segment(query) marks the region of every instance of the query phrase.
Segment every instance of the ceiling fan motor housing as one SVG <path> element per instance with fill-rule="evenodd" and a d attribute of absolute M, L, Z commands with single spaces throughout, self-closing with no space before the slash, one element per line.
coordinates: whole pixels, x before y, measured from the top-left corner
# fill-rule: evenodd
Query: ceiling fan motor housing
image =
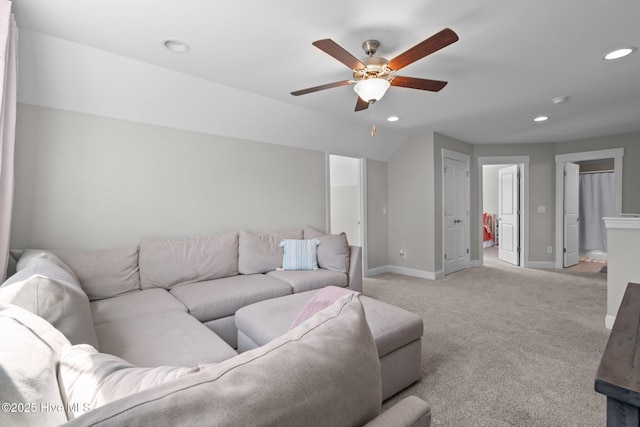
<path fill-rule="evenodd" d="M 361 62 L 365 65 L 365 69 L 355 70 L 353 74 L 355 80 L 361 80 L 369 78 L 385 78 L 389 74 L 391 70 L 387 67 L 388 61 L 386 58 L 371 56 L 373 57 L 367 57 L 362 59 Z"/>

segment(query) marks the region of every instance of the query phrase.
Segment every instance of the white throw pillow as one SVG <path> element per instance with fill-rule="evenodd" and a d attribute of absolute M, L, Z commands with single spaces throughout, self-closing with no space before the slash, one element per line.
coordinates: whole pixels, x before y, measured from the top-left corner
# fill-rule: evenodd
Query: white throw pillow
<path fill-rule="evenodd" d="M 165 366 L 150 368 L 143 368 L 137 367 L 116 356 L 100 353 L 90 345 L 83 344 L 74 346 L 68 345 L 63 348 L 60 362 L 59 375 L 60 388 L 63 392 L 63 399 L 69 411 L 68 415 L 70 420 L 96 408 L 146 389 L 171 381 L 188 374 L 199 371 L 198 367 L 194 368 Z"/>
<path fill-rule="evenodd" d="M 317 247 L 319 243 L 319 239 L 285 239 L 279 244 L 284 250 L 283 261 L 282 266 L 283 270 L 317 270 L 318 266 Z"/>

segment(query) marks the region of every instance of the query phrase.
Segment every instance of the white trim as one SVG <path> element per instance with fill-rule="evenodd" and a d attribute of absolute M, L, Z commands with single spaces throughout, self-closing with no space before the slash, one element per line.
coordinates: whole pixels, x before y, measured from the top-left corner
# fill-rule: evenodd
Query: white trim
<path fill-rule="evenodd" d="M 432 280 L 436 280 L 444 277 L 443 271 L 433 272 L 415 269 L 400 266 L 392 265 L 388 265 L 389 272 L 408 276 L 426 279 Z"/>
<path fill-rule="evenodd" d="M 326 201 L 325 224 L 325 230 L 328 234 L 330 232 L 331 218 L 331 204 L 330 169 L 330 157 L 332 153 L 328 152 L 325 152 L 325 197 Z"/>
<path fill-rule="evenodd" d="M 371 269 L 365 270 L 365 277 L 370 277 L 390 272 L 389 267 L 389 265 L 384 265 L 386 266 L 376 267 Z"/>
<path fill-rule="evenodd" d="M 527 268 L 531 263 L 529 260 L 529 170 L 530 156 L 478 156 L 478 204 L 477 206 L 479 215 L 478 224 L 482 224 L 483 182 L 483 165 L 504 165 L 518 164 L 521 173 L 520 190 L 521 207 L 520 226 L 522 232 L 520 242 L 521 251 L 520 258 L 520 266 Z M 480 266 L 484 265 L 483 254 L 483 229 L 479 225 L 479 243 L 478 262 Z"/>
<path fill-rule="evenodd" d="M 612 329 L 616 319 L 616 316 L 608 315 L 606 315 L 605 318 L 605 328 L 610 329 Z"/>
<path fill-rule="evenodd" d="M 392 265 L 386 265 L 384 266 L 378 267 L 371 269 L 367 271 L 366 276 L 369 277 L 385 273 L 392 273 L 399 274 L 407 276 L 421 278 L 431 280 L 436 280 L 444 277 L 443 271 L 433 272 L 409 268 L 400 266 Z"/>
<path fill-rule="evenodd" d="M 442 208 L 441 217 L 441 232 L 442 236 L 441 249 L 441 261 L 442 269 L 438 278 L 444 277 L 445 265 L 445 252 L 446 248 L 445 239 L 445 214 L 444 210 L 445 202 L 445 159 L 460 161 L 466 164 L 467 180 L 467 205 L 469 208 L 469 221 L 471 221 L 471 183 L 470 179 L 471 171 L 471 157 L 470 155 L 442 148 L 441 156 L 441 204 Z M 471 238 L 471 222 L 467 228 L 467 234 L 466 239 L 468 248 L 469 266 L 471 266 L 470 254 Z M 438 272 L 434 274 L 438 277 Z"/>
<path fill-rule="evenodd" d="M 528 268 L 535 269 L 554 269 L 555 267 L 555 262 L 553 261 L 530 261 L 528 264 Z"/>
<path fill-rule="evenodd" d="M 564 187 L 564 182 L 563 175 L 565 162 L 574 162 L 612 158 L 614 159 L 615 184 L 615 194 L 614 207 L 616 216 L 621 215 L 622 209 L 622 192 L 623 164 L 624 148 L 616 148 L 602 150 L 572 153 L 562 154 L 555 156 L 556 166 L 556 239 L 555 248 L 556 258 L 555 260 L 556 268 L 563 268 L 563 239 L 564 229 L 563 225 Z"/>
<path fill-rule="evenodd" d="M 640 229 L 640 218 L 634 217 L 604 217 L 605 225 L 607 229 Z"/>
<path fill-rule="evenodd" d="M 470 161 L 470 155 L 450 150 L 443 148 L 442 151 L 442 157 L 467 163 L 471 162 Z"/>

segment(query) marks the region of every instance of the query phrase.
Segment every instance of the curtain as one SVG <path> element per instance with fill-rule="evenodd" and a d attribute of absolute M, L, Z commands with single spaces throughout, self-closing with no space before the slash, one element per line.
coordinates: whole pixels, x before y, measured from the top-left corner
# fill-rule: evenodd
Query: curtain
<path fill-rule="evenodd" d="M 0 134 L 0 283 L 5 280 L 9 256 L 9 245 L 14 183 L 14 159 L 16 112 L 16 77 L 17 67 L 16 63 L 17 29 L 11 9 L 12 5 L 10 1 L 0 0 Z"/>
<path fill-rule="evenodd" d="M 580 208 L 579 212 L 580 222 L 579 226 L 581 249 L 607 251 L 606 230 L 602 217 L 614 217 L 615 174 L 611 172 L 608 173 L 590 173 L 580 175 L 579 187 L 580 195 Z"/>

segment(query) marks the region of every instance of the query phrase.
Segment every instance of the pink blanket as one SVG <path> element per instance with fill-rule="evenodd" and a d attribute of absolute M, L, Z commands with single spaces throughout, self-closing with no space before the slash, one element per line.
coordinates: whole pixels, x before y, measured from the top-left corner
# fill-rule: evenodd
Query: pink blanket
<path fill-rule="evenodd" d="M 329 306 L 344 295 L 353 294 L 359 295 L 361 293 L 344 288 L 333 286 L 327 286 L 321 290 L 315 295 L 309 301 L 302 309 L 288 330 L 291 330 L 311 317 L 316 313 Z"/>

